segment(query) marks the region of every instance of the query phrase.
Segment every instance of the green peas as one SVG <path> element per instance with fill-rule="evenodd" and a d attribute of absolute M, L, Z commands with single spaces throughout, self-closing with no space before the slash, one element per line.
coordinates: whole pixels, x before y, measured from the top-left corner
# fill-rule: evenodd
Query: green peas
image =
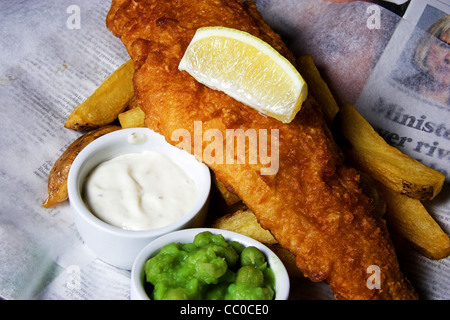
<path fill-rule="evenodd" d="M 255 268 L 260 270 L 264 270 L 267 266 L 266 258 L 265 257 L 261 251 L 255 247 L 247 247 L 242 251 L 240 259 L 241 265 L 246 266 L 251 266 Z"/>
<path fill-rule="evenodd" d="M 189 295 L 186 289 L 178 287 L 179 288 L 172 288 L 167 290 L 164 297 L 165 300 L 187 300 L 189 299 Z"/>
<path fill-rule="evenodd" d="M 217 283 L 219 278 L 225 274 L 227 270 L 227 263 L 223 260 L 218 259 L 209 263 L 205 262 L 198 265 L 197 270 L 197 278 L 207 284 Z"/>
<path fill-rule="evenodd" d="M 241 254 L 245 247 L 243 245 L 236 241 L 231 241 L 230 240 L 229 245 L 232 246 L 239 255 Z"/>
<path fill-rule="evenodd" d="M 239 284 L 244 284 L 253 285 L 257 287 L 263 285 L 264 283 L 264 277 L 263 272 L 251 266 L 243 266 L 238 270 L 236 279 L 236 283 Z"/>
<path fill-rule="evenodd" d="M 239 255 L 234 248 L 229 245 L 213 245 L 210 247 L 215 253 L 215 254 L 225 259 L 225 260 L 229 266 L 234 266 L 239 260 Z"/>
<path fill-rule="evenodd" d="M 175 300 L 198 299 L 211 299 L 215 300 L 228 299 L 272 299 L 274 295 L 274 279 L 272 270 L 268 267 L 265 256 L 255 247 L 244 247 L 240 243 L 232 241 L 226 241 L 222 235 L 209 232 L 202 232 L 195 237 L 193 242 L 184 244 L 172 243 L 163 247 L 157 255 L 147 260 L 144 268 L 149 290 L 149 297 L 156 300 L 163 299 Z"/>

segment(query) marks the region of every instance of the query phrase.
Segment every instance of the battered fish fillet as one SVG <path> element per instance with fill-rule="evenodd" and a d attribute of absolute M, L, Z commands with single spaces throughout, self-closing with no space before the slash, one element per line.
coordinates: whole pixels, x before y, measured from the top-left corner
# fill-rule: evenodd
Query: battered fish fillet
<path fill-rule="evenodd" d="M 374 217 L 372 204 L 359 188 L 359 176 L 355 170 L 344 165 L 342 156 L 322 116 L 320 107 L 312 97 L 308 98 L 293 122 L 286 124 L 262 115 L 221 92 L 210 89 L 199 83 L 187 73 L 178 71 L 178 65 L 197 28 L 207 26 L 223 26 L 246 31 L 266 41 L 294 64 L 294 58 L 279 37 L 262 19 L 253 2 L 233 0 L 114 0 L 107 16 L 107 27 L 122 40 L 135 64 L 134 83 L 138 101 L 146 114 L 146 125 L 165 136 L 169 143 L 176 145 L 178 141 L 171 140 L 175 129 L 186 129 L 195 140 L 194 121 L 201 121 L 203 133 L 209 129 L 218 129 L 225 138 L 227 129 L 268 129 L 268 144 L 270 153 L 271 129 L 279 129 L 279 169 L 275 175 L 263 175 L 260 170 L 268 164 L 256 163 L 233 164 L 217 161 L 209 165 L 219 179 L 238 195 L 255 214 L 262 226 L 270 231 L 281 245 L 292 252 L 301 271 L 312 281 L 326 281 L 338 299 L 417 299 L 416 293 L 400 271 L 395 252 L 383 220 Z M 380 271 L 380 289 L 373 288 L 377 275 L 369 266 L 377 266 Z M 212 141 L 203 141 L 203 151 Z M 194 152 L 194 140 L 190 150 Z"/>

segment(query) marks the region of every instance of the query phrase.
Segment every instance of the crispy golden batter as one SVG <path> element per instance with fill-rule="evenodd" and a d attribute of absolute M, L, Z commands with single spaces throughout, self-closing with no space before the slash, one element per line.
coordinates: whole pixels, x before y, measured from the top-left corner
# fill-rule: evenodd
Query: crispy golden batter
<path fill-rule="evenodd" d="M 221 92 L 212 90 L 200 84 L 188 74 L 178 70 L 178 64 L 197 28 L 205 26 L 222 26 L 240 29 L 263 39 L 294 63 L 293 57 L 281 40 L 262 20 L 253 2 L 222 0 L 161 1 L 157 0 L 115 0 L 107 17 L 107 26 L 122 40 L 135 64 L 134 84 L 139 104 L 145 112 L 147 126 L 163 134 L 170 143 L 177 144 L 170 139 L 174 130 L 182 128 L 188 130 L 194 138 L 194 121 L 201 121 L 203 133 L 208 129 L 218 129 L 225 135 L 227 129 L 275 129 L 279 129 L 279 169 L 276 175 L 261 175 L 262 163 L 254 164 L 210 164 L 219 180 L 235 192 L 256 215 L 260 224 L 271 232 L 280 244 L 295 254 L 297 265 L 303 273 L 313 281 L 327 281 L 339 299 L 412 299 L 417 297 L 409 283 L 400 272 L 396 256 L 383 220 L 374 217 L 370 200 L 364 196 L 358 186 L 359 177 L 354 170 L 343 165 L 341 155 L 321 115 L 320 107 L 310 96 L 294 121 L 288 124 L 266 117 Z M 381 289 L 368 289 L 367 280 L 373 273 L 367 273 L 367 267 L 377 265 L 381 271 Z M 210 141 L 204 141 L 204 149 Z"/>

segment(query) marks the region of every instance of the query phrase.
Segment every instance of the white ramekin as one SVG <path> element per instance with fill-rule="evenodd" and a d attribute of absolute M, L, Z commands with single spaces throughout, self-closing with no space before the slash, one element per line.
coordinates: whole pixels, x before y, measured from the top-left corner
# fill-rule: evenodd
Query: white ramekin
<path fill-rule="evenodd" d="M 211 181 L 210 171 L 207 166 L 199 162 L 189 153 L 167 143 L 163 136 L 147 128 L 130 128 L 112 132 L 96 139 L 84 148 L 75 159 L 70 169 L 67 183 L 70 206 L 75 224 L 83 240 L 102 260 L 117 267 L 130 270 L 137 255 L 145 246 L 153 240 L 165 234 L 185 228 L 202 226 L 208 210 Z M 82 192 L 84 181 L 91 170 L 99 164 L 121 154 L 143 151 L 153 151 L 162 153 L 183 169 L 194 182 L 197 188 L 198 196 L 193 208 L 179 220 L 167 226 L 155 229 L 142 231 L 125 230 L 102 221 L 89 211 L 82 198 Z"/>

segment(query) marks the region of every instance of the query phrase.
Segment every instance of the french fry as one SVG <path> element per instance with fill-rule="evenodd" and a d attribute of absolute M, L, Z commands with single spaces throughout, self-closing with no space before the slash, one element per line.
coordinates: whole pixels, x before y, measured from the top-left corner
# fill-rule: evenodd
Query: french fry
<path fill-rule="evenodd" d="M 445 178 L 443 174 L 413 159 L 387 143 L 371 126 L 359 113 L 352 105 L 347 105 L 340 109 L 339 116 L 339 129 L 343 139 L 340 145 L 354 166 L 361 171 L 370 175 L 373 179 L 378 181 L 396 192 L 421 200 L 431 200 L 439 193 L 442 188 Z"/>
<path fill-rule="evenodd" d="M 88 132 L 84 134 L 75 140 L 62 154 L 55 162 L 49 174 L 48 181 L 48 198 L 42 203 L 43 207 L 48 208 L 53 206 L 68 199 L 67 184 L 67 180 L 70 168 L 74 160 L 81 150 L 91 142 L 104 134 L 121 129 L 121 127 L 117 126 L 107 125 Z"/>
<path fill-rule="evenodd" d="M 102 82 L 92 95 L 74 109 L 66 121 L 64 125 L 67 128 L 80 131 L 86 131 L 112 123 L 123 110 L 127 107 L 128 103 L 134 95 L 134 89 L 132 79 L 134 72 L 134 65 L 132 60 L 130 59 Z"/>
<path fill-rule="evenodd" d="M 303 278 L 304 276 L 303 274 L 297 266 L 296 263 L 295 255 L 293 254 L 288 250 L 282 247 L 281 245 L 277 244 L 269 244 L 268 247 L 278 256 L 285 266 L 287 270 L 290 277 L 299 278 Z"/>
<path fill-rule="evenodd" d="M 213 174 L 212 180 L 214 185 L 215 185 L 219 192 L 221 196 L 224 200 L 227 206 L 231 206 L 241 201 L 239 197 L 233 193 L 228 190 L 223 183 L 216 178 Z"/>
<path fill-rule="evenodd" d="M 225 215 L 219 218 L 213 223 L 212 227 L 232 231 L 246 235 L 263 243 L 268 244 L 275 244 L 278 242 L 276 240 L 268 230 L 262 228 L 258 222 L 255 215 L 249 210 L 238 210 L 238 211 Z"/>
<path fill-rule="evenodd" d="M 371 199 L 374 207 L 374 217 L 381 217 L 385 214 L 386 208 L 386 203 L 381 193 L 374 180 L 367 174 L 360 172 L 360 186 L 363 193 Z"/>
<path fill-rule="evenodd" d="M 325 121 L 326 121 L 328 125 L 332 124 L 334 118 L 338 112 L 339 108 L 337 103 L 327 84 L 321 76 L 321 75 L 315 64 L 311 55 L 305 55 L 297 58 L 297 68 L 300 73 L 306 82 L 308 86 L 309 91 L 312 95 L 319 103 L 323 108 Z"/>
<path fill-rule="evenodd" d="M 135 107 L 119 114 L 118 119 L 122 128 L 130 128 L 141 127 L 145 127 L 145 123 L 144 122 L 145 118 L 145 114 L 141 109 L 140 107 Z"/>
<path fill-rule="evenodd" d="M 450 240 L 447 234 L 441 228 L 429 213 L 420 201 L 398 193 L 382 185 L 379 186 L 387 205 L 386 216 L 387 223 L 391 225 L 393 229 L 410 243 L 423 255 L 431 259 L 437 260 L 445 258 L 450 255 Z"/>
<path fill-rule="evenodd" d="M 125 110 L 126 111 L 133 109 L 140 106 L 138 105 L 137 100 L 135 94 L 134 96 L 133 94 L 133 96 L 128 102 L 127 106 Z"/>

